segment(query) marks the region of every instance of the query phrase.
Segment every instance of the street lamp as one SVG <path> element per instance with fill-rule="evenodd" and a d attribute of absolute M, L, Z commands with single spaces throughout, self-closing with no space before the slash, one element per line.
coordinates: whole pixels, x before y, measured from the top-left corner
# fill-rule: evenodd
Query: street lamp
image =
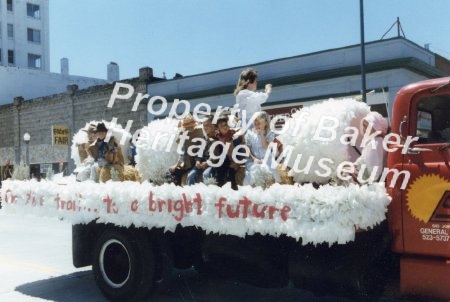
<path fill-rule="evenodd" d="M 31 137 L 29 133 L 28 132 L 24 134 L 23 138 L 26 144 L 26 165 L 29 165 L 29 144 Z"/>

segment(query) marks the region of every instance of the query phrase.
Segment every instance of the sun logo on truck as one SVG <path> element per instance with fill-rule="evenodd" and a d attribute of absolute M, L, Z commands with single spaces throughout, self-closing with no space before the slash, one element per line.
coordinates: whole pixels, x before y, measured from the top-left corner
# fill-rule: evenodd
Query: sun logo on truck
<path fill-rule="evenodd" d="M 434 174 L 424 175 L 416 179 L 410 186 L 407 192 L 407 202 L 408 208 L 412 215 L 414 217 L 426 223 L 433 221 L 446 221 L 450 219 L 450 216 L 442 212 L 448 212 L 450 200 L 449 196 L 450 188 L 450 182 L 438 175 Z"/>

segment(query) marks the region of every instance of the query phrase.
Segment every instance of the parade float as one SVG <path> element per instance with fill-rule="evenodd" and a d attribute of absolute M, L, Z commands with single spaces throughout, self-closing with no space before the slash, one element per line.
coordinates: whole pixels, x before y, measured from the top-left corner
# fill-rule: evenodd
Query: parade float
<path fill-rule="evenodd" d="M 76 267 L 92 265 L 97 284 L 106 297 L 114 301 L 139 300 L 148 295 L 157 281 L 170 274 L 170 268 L 189 268 L 193 266 L 200 272 L 230 276 L 259 286 L 282 287 L 292 281 L 296 287 L 322 290 L 326 289 L 346 295 L 369 298 L 383 286 L 395 255 L 400 255 L 400 289 L 401 293 L 449 298 L 449 217 L 448 210 L 450 138 L 438 140 L 424 137 L 437 128 L 444 137 L 450 113 L 450 78 L 415 83 L 398 92 L 392 111 L 391 131 L 383 140 L 383 146 L 388 154 L 387 166 L 378 182 L 354 174 L 353 166 L 365 138 L 360 131 L 361 120 L 370 110 L 369 106 L 353 99 L 331 100 L 305 107 L 286 120 L 284 129 L 275 129 L 283 149 L 274 160 L 278 165 L 282 181 L 278 183 L 265 182 L 266 175 L 260 174 L 262 186 L 240 186 L 234 191 L 228 183 L 220 187 L 211 182 L 202 182 L 189 186 L 174 186 L 167 174 L 168 169 L 177 159 L 178 122 L 169 119 L 155 120 L 141 130 L 139 137 L 121 131 L 113 136 L 124 143 L 135 137 L 137 154 L 135 170 L 130 169 L 135 181 L 125 180 L 125 174 L 112 166 L 108 174 L 97 171 L 99 183 L 93 180 L 82 160 L 77 160 L 78 146 L 89 139 L 81 132 L 74 136 L 74 154 L 78 175 L 44 180 L 5 180 L 2 190 L 3 210 L 14 214 L 56 217 L 72 222 L 73 262 Z M 277 145 L 268 147 L 275 153 Z"/>
<path fill-rule="evenodd" d="M 312 243 L 342 244 L 354 240 L 356 230 L 370 229 L 384 221 L 390 199 L 383 184 L 377 183 L 361 184 L 341 181 L 341 186 L 330 182 L 337 174 L 326 170 L 336 171 L 342 162 L 352 163 L 356 158 L 354 149 L 350 144 L 344 145 L 339 141 L 349 127 L 359 130 L 360 121 L 369 111 L 369 107 L 363 103 L 349 100 L 332 100 L 306 108 L 302 113 L 308 112 L 308 117 L 299 128 L 296 115 L 287 122 L 285 131 L 279 137 L 289 154 L 279 166 L 280 171 L 286 175 L 283 182 L 264 187 L 240 186 L 236 192 L 228 185 L 221 187 L 211 184 L 200 183 L 190 186 L 176 186 L 167 179 L 168 168 L 177 160 L 177 145 L 175 141 L 178 132 L 177 121 L 155 120 L 139 131 L 140 137 L 136 143 L 137 147 L 136 168 L 127 165 L 126 156 L 132 136 L 116 125 L 112 135 L 117 142 L 122 141 L 120 153 L 124 163 L 121 174 L 116 164 L 106 168 L 91 169 L 95 160 L 84 151 L 91 142 L 89 127 L 95 126 L 98 122 L 90 121 L 73 136 L 72 157 L 76 165 L 75 175 L 51 180 L 7 181 L 4 185 L 4 199 L 7 205 L 6 210 L 22 214 L 35 214 L 41 216 L 53 216 L 70 221 L 74 224 L 95 222 L 127 227 L 163 228 L 168 231 L 174 231 L 177 225 L 198 227 L 209 233 L 225 234 L 243 237 L 257 233 L 277 237 L 285 234 L 303 244 Z M 320 116 L 332 116 L 337 119 L 336 138 L 327 142 L 313 138 L 318 131 Z M 318 161 L 323 158 L 330 159 L 326 166 Z M 357 143 L 361 143 L 362 135 L 357 133 Z"/>

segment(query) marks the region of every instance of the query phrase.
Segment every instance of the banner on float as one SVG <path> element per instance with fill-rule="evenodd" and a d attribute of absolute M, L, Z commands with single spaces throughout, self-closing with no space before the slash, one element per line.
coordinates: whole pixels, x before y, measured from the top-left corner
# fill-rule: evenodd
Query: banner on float
<path fill-rule="evenodd" d="M 384 221 L 390 199 L 383 184 L 378 183 L 360 186 L 351 184 L 347 187 L 341 186 L 324 185 L 316 189 L 311 184 L 301 185 L 282 185 L 276 184 L 266 189 L 244 186 L 235 191 L 228 186 L 220 187 L 213 185 L 198 184 L 191 186 L 181 187 L 170 184 L 155 186 L 150 183 L 124 182 L 110 182 L 100 184 L 89 181 L 83 182 L 69 182 L 63 185 L 48 181 L 17 181 L 9 180 L 3 182 L 2 197 L 5 211 L 21 214 L 54 217 L 67 220 L 74 224 L 91 222 L 95 220 L 99 223 L 112 223 L 119 226 L 154 227 L 163 228 L 168 231 L 174 231 L 177 225 L 199 227 L 208 232 L 233 235 L 242 237 L 257 233 L 274 236 L 286 235 L 299 240 L 304 244 L 311 243 L 315 244 L 324 242 L 341 244 L 354 240 L 355 229 L 368 229 Z"/>

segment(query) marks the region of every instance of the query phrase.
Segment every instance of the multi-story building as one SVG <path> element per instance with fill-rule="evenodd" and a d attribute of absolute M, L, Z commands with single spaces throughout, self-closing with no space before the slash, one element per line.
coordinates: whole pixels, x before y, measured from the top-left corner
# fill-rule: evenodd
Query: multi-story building
<path fill-rule="evenodd" d="M 108 74 L 108 80 L 73 75 L 69 75 L 69 61 L 66 57 L 61 59 L 61 73 L 50 72 L 49 25 L 49 0 L 0 0 L 0 104 L 12 104 L 15 97 L 20 96 L 26 99 L 31 99 L 64 92 L 68 85 L 76 85 L 81 89 L 114 81 L 119 80 L 119 68 L 116 63 L 112 63 L 107 66 Z"/>
<path fill-rule="evenodd" d="M 49 7 L 48 0 L 2 0 L 0 3 L 0 66 L 12 66 L 22 68 L 35 69 L 50 72 L 49 43 Z"/>

